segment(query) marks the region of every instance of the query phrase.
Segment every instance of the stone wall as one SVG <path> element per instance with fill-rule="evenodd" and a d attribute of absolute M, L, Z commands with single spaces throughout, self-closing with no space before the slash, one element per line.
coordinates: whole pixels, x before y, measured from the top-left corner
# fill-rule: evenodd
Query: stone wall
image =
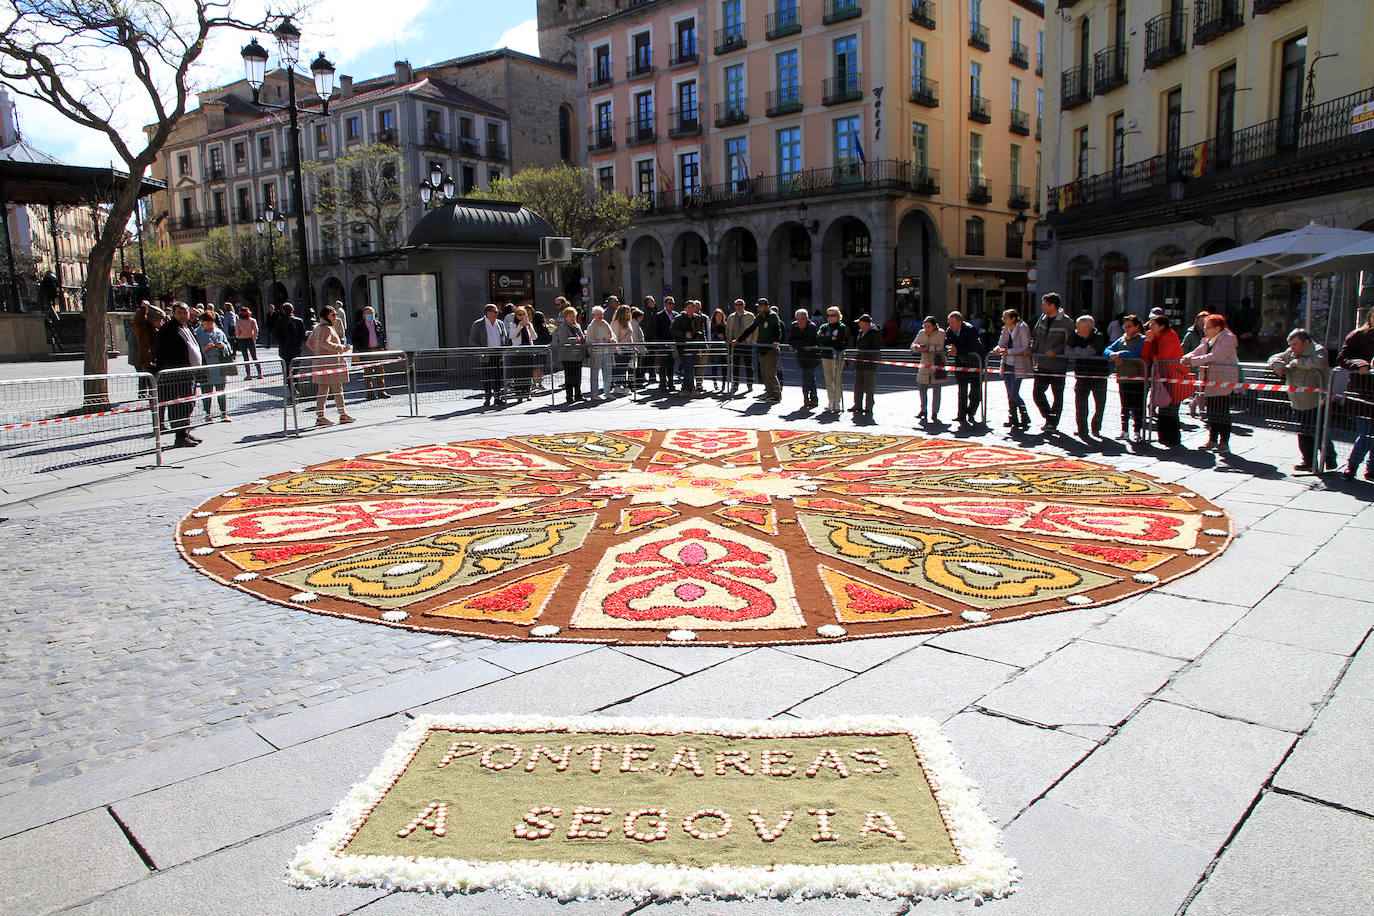
<path fill-rule="evenodd" d="M 45 330 L 44 320 L 42 313 L 0 313 L 0 361 L 22 361 L 48 358 L 50 351 Z"/>
<path fill-rule="evenodd" d="M 448 67 L 425 71 L 425 75 L 432 75 L 507 111 L 510 118 L 510 150 L 513 173 L 527 167 L 551 167 L 561 164 L 559 141 L 558 113 L 561 105 L 566 104 L 573 108 L 573 132 L 569 149 L 576 162 L 578 149 L 574 100 L 576 80 L 575 72 L 545 62 L 513 55 L 495 55 L 488 59 L 466 63 L 460 67 Z"/>

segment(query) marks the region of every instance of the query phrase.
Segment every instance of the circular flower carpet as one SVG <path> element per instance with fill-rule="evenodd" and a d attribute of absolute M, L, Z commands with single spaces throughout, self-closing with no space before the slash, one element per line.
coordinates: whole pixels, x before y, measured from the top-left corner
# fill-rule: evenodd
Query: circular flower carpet
<path fill-rule="evenodd" d="M 1187 573 L 1224 550 L 1231 534 L 1224 513 L 1196 495 L 1139 473 L 997 445 L 855 432 L 676 429 L 536 435 L 419 446 L 333 461 L 259 480 L 211 499 L 181 522 L 175 539 L 190 563 L 222 582 L 286 606 L 408 628 L 507 639 L 550 639 L 626 643 L 769 644 L 936 631 L 1114 601 Z"/>

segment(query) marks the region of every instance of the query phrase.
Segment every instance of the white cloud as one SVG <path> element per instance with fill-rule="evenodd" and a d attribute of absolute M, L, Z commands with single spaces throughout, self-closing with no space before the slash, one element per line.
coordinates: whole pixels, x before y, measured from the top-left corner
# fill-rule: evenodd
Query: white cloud
<path fill-rule="evenodd" d="M 522 22 L 507 30 L 496 40 L 495 48 L 504 47 L 536 56 L 539 55 L 537 20 L 532 18 Z"/>

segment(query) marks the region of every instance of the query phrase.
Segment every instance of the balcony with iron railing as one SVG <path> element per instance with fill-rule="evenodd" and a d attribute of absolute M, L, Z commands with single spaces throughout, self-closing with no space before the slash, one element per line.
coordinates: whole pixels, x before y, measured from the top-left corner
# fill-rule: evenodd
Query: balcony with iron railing
<path fill-rule="evenodd" d="M 716 127 L 721 128 L 747 123 L 749 119 L 747 98 L 739 98 L 716 103 L 714 107 L 715 118 L 714 123 Z"/>
<path fill-rule="evenodd" d="M 764 205 L 781 201 L 797 202 L 827 195 L 851 195 L 870 192 L 909 194 L 927 196 L 939 193 L 939 172 L 905 160 L 873 160 L 866 163 L 850 161 L 828 167 L 801 170 L 787 174 L 740 179 L 707 186 L 700 186 L 685 193 L 678 191 L 660 192 L 655 195 L 654 212 L 659 215 L 677 212 L 693 212 L 738 206 Z"/>
<path fill-rule="evenodd" d="M 828 25 L 859 17 L 862 13 L 862 7 L 859 0 L 825 0 L 824 10 L 822 18 L 823 24 Z"/>
<path fill-rule="evenodd" d="M 470 137 L 459 137 L 457 142 L 456 151 L 463 156 L 476 158 L 481 156 L 481 144 L 477 139 Z"/>
<path fill-rule="evenodd" d="M 1009 209 L 1014 210 L 1024 210 L 1030 208 L 1030 193 L 1028 187 L 1017 185 L 1013 185 L 1009 188 L 1008 205 Z"/>
<path fill-rule="evenodd" d="M 1090 73 L 1088 66 L 1084 64 L 1076 67 L 1071 67 L 1061 73 L 1061 109 L 1066 111 L 1087 103 L 1091 97 Z"/>
<path fill-rule="evenodd" d="M 1028 136 L 1030 132 L 1030 119 L 1029 114 L 1014 108 L 1010 110 L 1010 119 L 1009 128 L 1011 133 L 1017 134 L 1023 136 Z"/>
<path fill-rule="evenodd" d="M 670 68 L 698 63 L 697 41 L 693 38 L 688 41 L 680 41 L 669 45 L 669 64 Z"/>
<path fill-rule="evenodd" d="M 802 31 L 799 6 L 786 7 L 766 15 L 766 25 L 765 38 L 770 41 L 790 35 L 796 34 Z"/>
<path fill-rule="evenodd" d="M 1035 121 L 1035 126 L 1034 137 L 1037 141 L 1042 139 L 1043 118 L 1037 117 Z"/>
<path fill-rule="evenodd" d="M 230 221 L 228 211 L 221 209 L 214 211 L 210 216 L 210 224 L 215 227 L 224 227 L 229 225 Z"/>
<path fill-rule="evenodd" d="M 626 65 L 627 79 L 635 79 L 652 76 L 654 72 L 652 50 L 649 46 L 638 49 L 634 54 L 628 56 Z"/>
<path fill-rule="evenodd" d="M 631 116 L 626 119 L 626 147 L 632 147 L 652 143 L 657 140 L 657 134 L 655 128 L 655 120 L 652 112 L 637 116 Z"/>
<path fill-rule="evenodd" d="M 429 128 L 425 128 L 422 133 L 420 146 L 424 149 L 440 151 L 449 151 L 449 137 L 445 132 L 438 130 Z"/>
<path fill-rule="evenodd" d="M 587 89 L 599 89 L 608 87 L 613 84 L 613 77 L 608 61 L 603 69 L 593 72 L 587 83 Z"/>
<path fill-rule="evenodd" d="M 1128 80 L 1127 59 L 1127 45 L 1117 45 L 1108 47 L 1094 54 L 1094 95 L 1102 95 L 1126 84 Z"/>
<path fill-rule="evenodd" d="M 693 107 L 689 109 L 671 109 L 669 115 L 669 125 L 668 135 L 672 140 L 701 134 L 701 125 L 698 107 Z"/>
<path fill-rule="evenodd" d="M 1043 76 L 1044 66 L 1044 59 L 1042 53 L 1038 53 L 1037 56 L 1034 72 L 1036 76 Z"/>
<path fill-rule="evenodd" d="M 1240 195 L 1241 207 L 1247 194 L 1253 196 L 1264 181 L 1273 183 L 1286 192 L 1288 199 L 1305 199 L 1315 194 L 1349 189 L 1353 175 L 1368 174 L 1368 169 L 1351 163 L 1365 163 L 1374 153 L 1374 131 L 1353 131 L 1353 108 L 1374 101 L 1374 86 L 1280 117 L 1167 152 L 1116 169 L 1049 188 L 1047 214 L 1052 217 L 1067 213 L 1096 217 L 1106 214 L 1137 213 L 1136 207 L 1122 208 L 1123 200 L 1144 207 L 1146 202 L 1168 206 L 1170 183 L 1187 182 L 1189 198 L 1205 201 L 1209 195 Z"/>
<path fill-rule="evenodd" d="M 1290 0 L 1254 0 L 1252 9 L 1254 15 L 1260 15 L 1271 11 L 1292 1 Z"/>
<path fill-rule="evenodd" d="M 588 138 L 587 149 L 589 153 L 611 151 L 616 148 L 616 144 L 613 129 L 610 124 L 588 127 Z"/>
<path fill-rule="evenodd" d="M 376 144 L 397 145 L 397 132 L 395 128 L 384 128 L 371 135 L 371 143 Z"/>
<path fill-rule="evenodd" d="M 984 176 L 971 176 L 969 180 L 967 199 L 970 203 L 985 204 L 992 202 L 992 196 L 989 180 Z"/>
<path fill-rule="evenodd" d="M 982 51 L 990 51 L 990 33 L 988 27 L 978 22 L 971 22 L 969 26 L 969 36 L 967 42 L 969 46 Z"/>
<path fill-rule="evenodd" d="M 934 0 L 913 0 L 909 16 L 911 22 L 932 30 L 936 29 L 935 8 Z"/>
<path fill-rule="evenodd" d="M 222 164 L 218 165 L 211 164 L 207 170 L 207 181 L 212 182 L 220 182 L 225 180 L 226 176 L 225 168 Z"/>
<path fill-rule="evenodd" d="M 765 112 L 767 117 L 777 117 L 802 111 L 803 107 L 800 85 L 793 85 L 766 92 L 766 105 Z"/>
<path fill-rule="evenodd" d="M 721 55 L 745 48 L 747 44 L 745 36 L 745 26 L 743 21 L 736 26 L 729 26 L 715 30 L 714 54 Z"/>
<path fill-rule="evenodd" d="M 246 224 L 254 222 L 257 218 L 251 206 L 237 206 L 233 211 L 236 223 L 241 224 Z"/>
<path fill-rule="evenodd" d="M 860 72 L 850 72 L 835 77 L 824 79 L 822 103 L 828 106 L 863 100 L 862 78 Z"/>
<path fill-rule="evenodd" d="M 935 108 L 939 106 L 938 93 L 938 82 L 922 76 L 918 76 L 913 79 L 912 89 L 909 97 L 911 102 L 930 108 Z"/>
<path fill-rule="evenodd" d="M 987 98 L 971 94 L 969 100 L 969 110 L 968 117 L 970 121 L 985 124 L 991 123 L 991 103 Z"/>
<path fill-rule="evenodd" d="M 1148 20 L 1146 24 L 1144 69 L 1153 69 L 1181 56 L 1186 53 L 1188 40 L 1186 12 L 1178 11 L 1159 15 Z"/>
<path fill-rule="evenodd" d="M 208 227 L 209 220 L 203 215 L 196 211 L 169 218 L 169 231 L 178 233 L 199 231 L 204 232 Z"/>
<path fill-rule="evenodd" d="M 1242 0 L 1195 0 L 1193 41 L 1194 45 L 1204 45 L 1227 33 L 1241 27 L 1243 22 Z"/>
<path fill-rule="evenodd" d="M 508 158 L 508 154 L 505 144 L 498 140 L 488 139 L 485 146 L 485 158 L 496 161 L 506 161 Z"/>
<path fill-rule="evenodd" d="M 1009 60 L 1011 65 L 1024 69 L 1028 68 L 1029 64 L 1029 52 L 1028 48 L 1024 43 L 1018 42 L 1012 42 Z"/>

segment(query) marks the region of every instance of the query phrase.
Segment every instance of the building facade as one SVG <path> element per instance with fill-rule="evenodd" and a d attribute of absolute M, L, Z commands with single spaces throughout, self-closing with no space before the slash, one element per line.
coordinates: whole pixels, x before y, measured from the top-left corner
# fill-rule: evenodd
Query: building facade
<path fill-rule="evenodd" d="M 839 306 L 850 320 L 865 312 L 900 320 L 960 308 L 974 314 L 1023 305 L 1031 253 L 1016 230 L 1016 216 L 1037 219 L 1041 83 L 1039 60 L 1043 9 L 1038 3 L 989 0 L 894 2 L 890 0 L 650 0 L 575 26 L 588 165 L 599 184 L 649 199 L 651 214 L 624 239 L 620 272 L 603 280 L 632 299 L 667 293 L 704 299 L 711 306 L 762 295 L 788 309 Z"/>
<path fill-rule="evenodd" d="M 459 194 L 489 187 L 493 181 L 528 166 L 550 166 L 577 159 L 572 91 L 575 69 L 505 49 L 445 61 L 415 70 L 406 62 L 397 62 L 393 73 L 359 82 L 342 75 L 325 114 L 309 79 L 298 76 L 297 96 L 301 106 L 302 162 L 329 163 L 369 143 L 386 143 L 401 152 L 398 180 L 404 208 L 395 239 L 380 239 L 358 225 L 330 224 L 329 216 L 316 212 L 312 179 L 306 175 L 306 232 L 315 302 L 345 301 L 353 311 L 370 301 L 366 268 L 350 258 L 398 245 L 426 212 L 417 189 L 436 167 L 452 178 Z M 251 88 L 241 81 L 202 94 L 198 108 L 185 116 L 151 173 L 167 182 L 168 190 L 156 197 L 152 208 L 162 244 L 195 246 L 217 227 L 254 232 L 268 208 L 288 217 L 287 234 L 295 236 L 288 116 L 253 105 Z M 272 105 L 285 105 L 288 74 L 279 69 L 267 75 L 259 97 Z M 293 264 L 281 264 L 281 280 L 269 299 L 301 299 Z M 234 291 L 206 290 L 211 299 L 234 298 Z"/>
<path fill-rule="evenodd" d="M 1135 282 L 1138 274 L 1318 221 L 1332 227 L 1374 229 L 1374 129 L 1360 130 L 1359 111 L 1374 112 L 1374 7 L 1358 0 L 1060 0 L 1058 14 L 1048 21 L 1046 67 L 1052 78 L 1046 113 L 1047 250 L 1040 255 L 1040 289 L 1064 292 L 1071 311 L 1104 317 L 1161 306 L 1178 321 L 1189 321 L 1201 310 L 1234 314 L 1244 296 L 1261 312 L 1263 346 L 1274 347 L 1301 318 L 1303 285 L 1286 279 L 1207 278 Z M 1346 279 L 1318 284 L 1313 305 L 1314 328 L 1322 328 L 1329 312 L 1333 336 L 1351 325 L 1355 289 Z"/>

